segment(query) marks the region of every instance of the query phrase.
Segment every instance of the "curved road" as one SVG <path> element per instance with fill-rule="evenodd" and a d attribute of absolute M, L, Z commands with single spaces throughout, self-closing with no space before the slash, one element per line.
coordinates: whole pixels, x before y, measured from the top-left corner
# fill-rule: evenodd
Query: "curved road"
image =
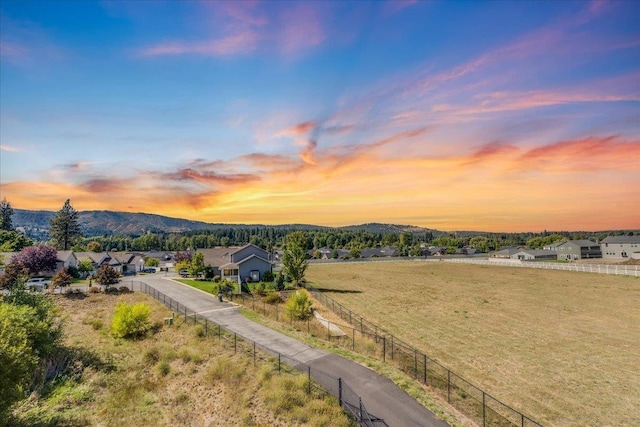
<path fill-rule="evenodd" d="M 434 427 L 444 427 L 449 425 L 443 421 L 436 419 L 435 415 L 420 404 L 388 379 L 379 375 L 367 367 L 320 349 L 313 348 L 299 341 L 251 321 L 242 315 L 235 304 L 219 301 L 212 295 L 194 288 L 158 275 L 150 275 L 139 281 L 144 282 L 207 319 L 220 325 L 273 354 L 281 354 L 286 362 L 295 367 L 303 364 L 312 367 L 312 377 L 326 388 L 328 383 L 313 373 L 318 370 L 335 378 L 342 378 L 350 388 L 362 398 L 362 402 L 372 416 L 382 419 L 389 427 L 411 427 L 415 426 Z M 332 394 L 336 394 L 337 390 L 329 390 Z M 335 389 L 335 381 L 330 381 Z"/>

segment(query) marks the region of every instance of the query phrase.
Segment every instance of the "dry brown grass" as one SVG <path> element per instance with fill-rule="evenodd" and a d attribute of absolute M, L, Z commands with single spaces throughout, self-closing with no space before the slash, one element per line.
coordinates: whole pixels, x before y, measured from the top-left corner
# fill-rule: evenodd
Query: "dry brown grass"
<path fill-rule="evenodd" d="M 548 426 L 640 426 L 640 280 L 636 278 L 585 273 L 454 264 L 448 263 L 386 262 L 336 265 L 311 265 L 307 272 L 307 279 L 318 288 L 355 291 L 348 293 L 332 292 L 328 295 L 439 361 L 497 398 Z"/>
<path fill-rule="evenodd" d="M 172 327 L 163 326 L 163 318 L 170 316 L 170 310 L 143 294 L 134 293 L 120 296 L 98 294 L 82 299 L 56 298 L 56 303 L 66 320 L 66 345 L 93 354 L 85 365 L 80 378 L 71 379 L 43 398 L 35 396 L 18 408 L 19 418 L 25 426 L 35 423 L 41 425 L 162 426 L 346 426 L 350 423 L 335 399 L 321 399 L 305 394 L 306 387 L 292 387 L 291 382 L 302 384 L 307 380 L 305 375 L 292 376 L 275 372 L 275 365 L 263 361 L 254 366 L 253 358 L 229 348 L 219 346 L 217 338 L 203 337 L 201 326 L 188 325 L 178 318 Z M 152 321 L 158 329 L 153 335 L 142 340 L 132 341 L 112 338 L 108 330 L 116 302 L 122 300 L 129 303 L 144 301 L 152 306 Z M 284 387 L 296 400 L 283 411 L 279 402 L 269 398 L 279 393 Z"/>

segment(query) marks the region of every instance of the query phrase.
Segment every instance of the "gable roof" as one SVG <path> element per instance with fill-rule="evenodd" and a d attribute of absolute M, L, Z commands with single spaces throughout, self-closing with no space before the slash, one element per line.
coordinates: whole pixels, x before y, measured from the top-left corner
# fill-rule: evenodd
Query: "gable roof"
<path fill-rule="evenodd" d="M 636 235 L 632 236 L 609 236 L 602 240 L 601 243 L 609 243 L 616 244 L 614 243 L 623 244 L 640 244 L 640 235 Z"/>
<path fill-rule="evenodd" d="M 195 253 L 202 253 L 204 260 L 204 265 L 212 267 L 219 267 L 225 264 L 229 263 L 230 254 L 234 252 L 239 248 L 233 247 L 216 247 L 214 248 L 208 248 L 198 249 Z"/>
<path fill-rule="evenodd" d="M 75 255 L 73 251 L 67 250 L 64 251 L 60 250 L 62 251 L 57 251 L 57 260 L 60 261 L 65 261 L 72 257 L 75 257 Z"/>
<path fill-rule="evenodd" d="M 259 260 L 263 261 L 264 263 L 271 264 L 268 260 L 265 259 L 254 254 L 251 255 L 240 260 L 236 262 L 229 262 L 219 267 L 220 269 L 227 268 L 237 268 L 242 264 L 254 258 L 256 258 Z"/>
<path fill-rule="evenodd" d="M 519 251 L 514 254 L 515 255 L 519 253 L 524 253 L 528 254 L 532 256 L 547 256 L 545 255 L 553 256 L 557 256 L 557 252 L 556 251 L 541 249 L 534 250 L 528 249 L 524 249 Z"/>
<path fill-rule="evenodd" d="M 260 248 L 260 247 L 250 243 L 240 247 L 233 251 L 228 254 L 231 255 L 232 255 L 241 251 L 249 247 L 253 247 L 263 252 L 268 253 L 265 249 Z"/>
<path fill-rule="evenodd" d="M 582 247 L 599 246 L 599 245 L 592 241 L 584 239 L 580 240 L 569 240 L 558 245 L 558 247 L 565 245 L 572 245 Z"/>

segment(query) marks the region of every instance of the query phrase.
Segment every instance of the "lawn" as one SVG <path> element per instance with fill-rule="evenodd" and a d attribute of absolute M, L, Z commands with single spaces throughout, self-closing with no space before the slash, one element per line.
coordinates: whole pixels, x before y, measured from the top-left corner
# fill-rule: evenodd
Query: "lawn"
<path fill-rule="evenodd" d="M 175 279 L 175 280 L 185 284 L 204 291 L 208 293 L 212 293 L 215 283 L 211 281 L 207 281 L 191 279 Z"/>
<path fill-rule="evenodd" d="M 327 290 L 329 296 L 411 344 L 502 401 L 548 426 L 631 426 L 640 425 L 640 327 L 640 278 L 545 270 L 438 263 L 404 262 L 386 263 L 311 265 L 305 277 L 315 286 Z"/>

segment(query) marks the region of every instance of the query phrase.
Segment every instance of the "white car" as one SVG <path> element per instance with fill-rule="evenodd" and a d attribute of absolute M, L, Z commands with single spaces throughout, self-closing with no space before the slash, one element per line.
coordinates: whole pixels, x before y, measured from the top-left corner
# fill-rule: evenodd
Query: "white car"
<path fill-rule="evenodd" d="M 51 284 L 51 280 L 49 278 L 39 277 L 35 277 L 37 278 L 32 278 L 27 281 L 25 285 L 26 288 L 31 290 L 40 292 L 46 288 Z"/>

